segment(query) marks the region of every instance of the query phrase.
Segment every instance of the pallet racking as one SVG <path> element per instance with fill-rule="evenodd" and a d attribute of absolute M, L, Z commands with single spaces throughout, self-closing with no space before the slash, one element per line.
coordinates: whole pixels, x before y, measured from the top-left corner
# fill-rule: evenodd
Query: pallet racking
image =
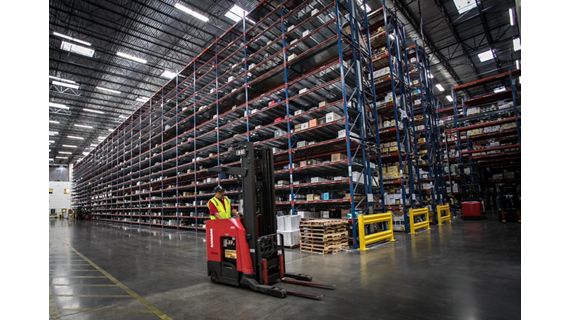
<path fill-rule="evenodd" d="M 447 157 L 451 165 L 449 171 L 449 183 L 457 183 L 457 189 L 450 185 L 458 202 L 466 200 L 484 201 L 492 206 L 495 197 L 498 193 L 497 186 L 505 182 L 500 179 L 493 179 L 493 176 L 507 174 L 513 179 L 508 179 L 516 193 L 520 193 L 520 126 L 521 118 L 519 70 L 512 70 L 483 78 L 472 82 L 455 86 L 452 91 L 453 101 L 453 107 L 440 110 L 442 115 L 447 114 L 446 131 Z"/>
<path fill-rule="evenodd" d="M 272 147 L 275 156 L 277 207 L 283 214 L 300 214 L 304 217 L 356 218 L 358 213 L 371 213 L 382 205 L 382 180 L 380 170 L 380 138 L 372 73 L 372 58 L 365 2 L 350 0 L 325 1 L 264 1 L 239 22 L 218 37 L 148 101 L 75 166 L 73 206 L 89 213 L 97 220 L 143 225 L 201 230 L 208 216 L 206 203 L 214 186 L 223 185 L 230 197 L 239 194 L 238 179 L 207 171 L 208 167 L 239 164 L 239 157 L 234 153 L 244 140 Z"/>

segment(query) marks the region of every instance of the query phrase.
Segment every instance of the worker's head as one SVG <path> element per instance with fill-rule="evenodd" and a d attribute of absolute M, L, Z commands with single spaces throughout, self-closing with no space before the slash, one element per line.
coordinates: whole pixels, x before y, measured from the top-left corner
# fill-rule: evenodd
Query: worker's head
<path fill-rule="evenodd" d="M 223 187 L 218 185 L 214 189 L 215 197 L 219 199 L 223 199 L 224 195 L 225 195 L 225 191 Z"/>

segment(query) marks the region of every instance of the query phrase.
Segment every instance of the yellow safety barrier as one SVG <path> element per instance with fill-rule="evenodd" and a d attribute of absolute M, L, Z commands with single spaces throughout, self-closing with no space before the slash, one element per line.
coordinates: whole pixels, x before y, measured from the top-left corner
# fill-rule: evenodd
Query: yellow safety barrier
<path fill-rule="evenodd" d="M 437 211 L 437 215 L 438 225 L 442 225 L 443 223 L 447 221 L 451 224 L 451 217 L 452 217 L 450 208 L 449 204 L 445 204 L 447 205 L 437 205 L 436 209 Z"/>
<path fill-rule="evenodd" d="M 430 229 L 429 222 L 429 209 L 426 207 L 422 208 L 412 209 L 409 210 L 409 215 L 410 233 L 415 235 L 416 231 L 416 230 L 424 228 Z M 415 218 L 420 216 L 424 216 L 425 217 L 424 221 L 419 222 L 415 222 Z"/>
<path fill-rule="evenodd" d="M 372 214 L 368 215 L 358 215 L 358 223 L 359 241 L 360 251 L 365 251 L 367 245 L 375 243 L 381 241 L 386 240 L 391 241 L 395 241 L 394 235 L 393 224 L 393 213 L 389 211 L 385 213 Z M 378 232 L 372 234 L 366 235 L 365 230 L 365 225 L 373 224 L 387 222 L 388 228 L 389 229 Z"/>

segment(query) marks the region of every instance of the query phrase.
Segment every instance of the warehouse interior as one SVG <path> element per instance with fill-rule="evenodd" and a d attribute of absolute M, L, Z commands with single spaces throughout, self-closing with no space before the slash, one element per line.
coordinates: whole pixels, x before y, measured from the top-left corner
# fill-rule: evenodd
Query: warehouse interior
<path fill-rule="evenodd" d="M 49 199 L 39 203 L 32 215 L 45 235 L 40 286 L 38 317 L 53 319 L 336 319 L 357 318 L 398 319 L 517 319 L 529 316 L 526 294 L 527 243 L 550 239 L 536 223 L 540 184 L 526 181 L 528 174 L 542 180 L 544 171 L 565 157 L 544 160 L 544 150 L 552 150 L 553 141 L 537 140 L 546 130 L 529 130 L 529 121 L 559 130 L 565 127 L 537 117 L 539 102 L 527 108 L 522 122 L 522 102 L 533 104 L 527 95 L 547 99 L 536 83 L 548 78 L 534 75 L 536 63 L 525 57 L 525 87 L 522 91 L 522 55 L 541 49 L 520 45 L 525 26 L 525 42 L 537 35 L 522 23 L 521 0 L 261 0 L 175 0 L 133 1 L 51 0 L 43 8 L 42 50 L 49 49 L 39 73 L 49 69 L 49 84 L 37 103 L 50 105 L 38 121 L 49 133 Z M 40 189 L 45 187 L 45 160 L 41 167 Z M 43 139 L 35 158 L 46 157 Z M 533 19 L 536 13 L 525 6 L 525 19 Z"/>

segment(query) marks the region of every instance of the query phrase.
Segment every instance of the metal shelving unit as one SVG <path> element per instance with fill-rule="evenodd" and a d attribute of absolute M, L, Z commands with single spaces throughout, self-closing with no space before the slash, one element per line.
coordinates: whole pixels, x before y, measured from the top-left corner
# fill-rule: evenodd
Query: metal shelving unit
<path fill-rule="evenodd" d="M 356 219 L 357 214 L 374 212 L 383 206 L 379 127 L 376 106 L 376 94 L 372 74 L 373 58 L 365 4 L 350 0 L 306 1 L 295 4 L 282 1 L 265 1 L 216 39 L 136 112 L 126 120 L 75 167 L 75 183 L 74 206 L 90 213 L 97 220 L 164 227 L 202 229 L 204 220 L 208 218 L 206 203 L 215 185 L 224 185 L 230 195 L 238 195 L 239 185 L 237 179 L 208 171 L 207 168 L 220 165 L 237 165 L 240 159 L 234 152 L 244 140 L 272 147 L 275 156 L 277 207 L 281 213 L 323 217 Z"/>
<path fill-rule="evenodd" d="M 446 122 L 446 139 L 448 151 L 447 156 L 455 170 L 451 170 L 449 177 L 450 183 L 457 183 L 458 187 L 453 193 L 459 202 L 467 200 L 482 201 L 492 203 L 492 199 L 497 193 L 496 185 L 489 176 L 497 173 L 497 169 L 511 173 L 515 178 L 520 176 L 520 123 L 521 119 L 520 106 L 520 85 L 518 79 L 521 70 L 513 70 L 494 75 L 472 82 L 455 86 L 452 91 L 453 99 L 453 109 L 442 110 L 442 114 L 448 114 L 453 113 Z M 520 181 L 518 185 L 520 190 Z"/>

